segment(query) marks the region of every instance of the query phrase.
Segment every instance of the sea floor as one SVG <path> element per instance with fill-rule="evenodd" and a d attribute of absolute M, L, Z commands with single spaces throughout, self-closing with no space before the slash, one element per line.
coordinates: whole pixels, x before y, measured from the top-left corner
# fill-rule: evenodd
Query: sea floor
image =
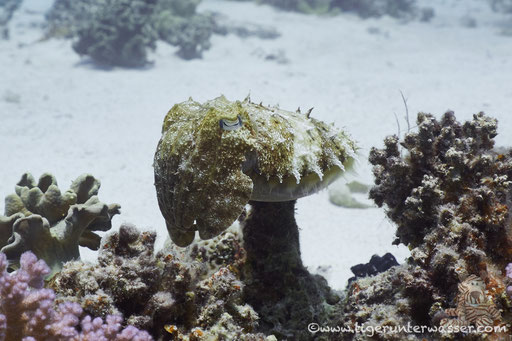
<path fill-rule="evenodd" d="M 161 43 L 150 57 L 154 64 L 144 69 L 100 68 L 73 52 L 70 40 L 41 40 L 44 14 L 52 2 L 45 0 L 26 0 L 10 22 L 11 40 L 0 42 L 0 154 L 3 160 L 0 169 L 0 195 L 11 194 L 22 173 L 29 171 L 37 178 L 44 172 L 52 172 L 64 190 L 80 174 L 88 172 L 101 180 L 100 199 L 107 203 L 117 202 L 122 205 L 122 213 L 113 220 L 115 229 L 123 222 L 132 223 L 142 229 L 156 230 L 159 234 L 158 245 L 162 245 L 167 235 L 164 221 L 159 211 L 154 187 L 152 162 L 164 115 L 172 105 L 192 97 L 201 102 L 224 94 L 229 100 L 244 99 L 249 93 L 252 100 L 291 110 L 314 107 L 312 114 L 315 118 L 334 123 L 350 132 L 361 148 L 357 171 L 344 179 L 372 183 L 371 167 L 366 160 L 371 146 L 381 146 L 384 136 L 414 130 L 416 113 L 422 111 L 439 116 L 452 109 L 459 120 L 470 119 L 475 112 L 483 111 L 499 120 L 498 145 L 512 145 L 512 58 L 512 37 L 501 33 L 507 22 L 512 23 L 512 18 L 492 12 L 485 0 L 450 1 L 446 0 L 419 1 L 420 6 L 433 6 L 437 15 L 428 23 L 415 21 L 406 23 L 387 17 L 363 20 L 352 14 L 321 16 L 290 13 L 252 3 L 215 0 L 203 0 L 199 10 L 219 12 L 238 22 L 272 26 L 281 34 L 277 39 L 265 40 L 254 37 L 244 39 L 234 35 L 213 36 L 211 49 L 205 52 L 202 59 L 185 61 L 176 56 L 176 48 Z M 373 254 L 393 253 L 401 263 L 409 255 L 406 248 L 391 245 L 395 229 L 385 216 L 383 208 L 353 209 L 337 207 L 329 202 L 327 191 L 298 200 L 297 213 L 303 260 L 311 271 L 323 274 L 334 288 L 342 289 L 351 275 L 350 266 L 368 261 Z M 85 259 L 93 259 L 95 254 L 83 249 Z M 401 91 L 407 100 L 408 122 Z"/>

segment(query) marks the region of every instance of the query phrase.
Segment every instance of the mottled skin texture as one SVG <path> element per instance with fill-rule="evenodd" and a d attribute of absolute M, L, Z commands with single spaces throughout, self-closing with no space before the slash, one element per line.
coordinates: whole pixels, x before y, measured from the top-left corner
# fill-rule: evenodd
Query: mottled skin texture
<path fill-rule="evenodd" d="M 165 219 L 171 239 L 180 246 L 190 245 L 198 229 L 200 238 L 209 239 L 219 234 L 231 225 L 242 212 L 249 201 L 289 201 L 315 192 L 325 187 L 340 175 L 346 167 L 351 166 L 356 149 L 355 144 L 344 132 L 299 112 L 291 112 L 255 104 L 248 100 L 231 102 L 222 96 L 203 104 L 190 100 L 174 106 L 164 119 L 162 134 L 155 156 L 155 184 L 160 208 Z M 236 122 L 240 119 L 242 123 L 237 129 L 223 130 L 221 121 Z"/>

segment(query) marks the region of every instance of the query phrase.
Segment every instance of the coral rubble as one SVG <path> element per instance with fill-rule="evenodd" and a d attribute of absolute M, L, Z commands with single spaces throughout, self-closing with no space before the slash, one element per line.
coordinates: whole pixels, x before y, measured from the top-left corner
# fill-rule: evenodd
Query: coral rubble
<path fill-rule="evenodd" d="M 111 227 L 111 220 L 114 215 L 119 213 L 120 206 L 116 204 L 107 205 L 99 201 L 97 194 L 101 183 L 92 176 L 87 174 L 82 175 L 75 180 L 68 191 L 62 193 L 58 187 L 55 177 L 47 173 L 42 175 L 37 184 L 31 174 L 25 173 L 16 186 L 15 193 L 5 197 L 5 216 L 0 216 L 0 242 L 1 252 L 5 253 L 10 263 L 10 267 L 15 267 L 22 253 L 29 250 L 48 264 L 53 272 L 58 271 L 64 262 L 80 258 L 79 245 L 95 250 L 99 248 L 100 238 L 94 231 L 108 231 Z"/>
<path fill-rule="evenodd" d="M 4 254 L 0 254 L 0 341 L 51 341 L 55 340 L 64 341 L 91 340 L 116 341 L 152 341 L 151 335 L 132 326 L 121 329 L 122 317 L 118 315 L 109 315 L 104 319 L 88 316 L 82 317 L 82 309 L 78 304 L 70 302 L 63 302 L 56 307 L 55 302 L 55 295 L 52 290 L 43 288 L 44 278 L 50 271 L 44 261 L 40 260 L 31 252 L 26 252 L 21 255 L 19 270 L 12 274 L 6 273 L 8 262 Z"/>

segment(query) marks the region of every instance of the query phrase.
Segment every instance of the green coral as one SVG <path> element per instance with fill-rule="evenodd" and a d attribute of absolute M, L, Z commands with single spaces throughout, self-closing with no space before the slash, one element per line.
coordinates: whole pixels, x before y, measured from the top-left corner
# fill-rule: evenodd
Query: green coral
<path fill-rule="evenodd" d="M 91 175 L 85 174 L 77 178 L 71 185 L 70 189 L 63 193 L 59 189 L 55 177 L 48 173 L 43 174 L 37 183 L 31 174 L 25 173 L 15 187 L 15 193 L 7 196 L 5 200 L 5 216 L 0 216 L 0 242 L 1 252 L 5 253 L 12 266 L 16 267 L 22 253 L 29 250 L 46 262 L 53 272 L 58 271 L 63 263 L 80 257 L 79 245 L 95 250 L 99 248 L 100 238 L 94 231 L 108 231 L 111 227 L 111 220 L 114 215 L 119 213 L 119 204 L 107 205 L 99 201 L 97 194 L 101 183 Z"/>

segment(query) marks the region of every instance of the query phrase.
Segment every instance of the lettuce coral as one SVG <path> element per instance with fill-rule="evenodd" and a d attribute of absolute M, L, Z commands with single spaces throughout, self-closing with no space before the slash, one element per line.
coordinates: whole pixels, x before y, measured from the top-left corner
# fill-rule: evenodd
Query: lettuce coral
<path fill-rule="evenodd" d="M 12 274 L 7 273 L 8 262 L 6 256 L 0 253 L 0 341 L 7 341 L 67 341 L 90 340 L 113 341 L 152 341 L 151 337 L 147 332 L 139 330 L 133 326 L 129 326 L 121 330 L 122 317 L 118 315 L 108 315 L 104 320 L 100 318 L 93 318 L 88 315 L 82 318 L 82 308 L 78 304 L 70 302 L 64 302 L 55 307 L 55 293 L 50 289 L 43 288 L 44 277 L 51 271 L 43 260 L 39 260 L 32 252 L 26 252 L 21 255 L 20 262 L 20 269 Z"/>
<path fill-rule="evenodd" d="M 99 248 L 100 238 L 94 231 L 108 231 L 111 227 L 111 220 L 114 215 L 119 213 L 120 206 L 116 204 L 107 205 L 99 201 L 97 194 L 101 183 L 91 175 L 86 174 L 82 175 L 75 180 L 68 191 L 62 193 L 58 187 L 55 177 L 47 173 L 42 175 L 37 183 L 31 174 L 25 173 L 15 188 L 15 193 L 7 196 L 5 200 L 5 216 L 0 216 L 0 242 L 1 252 L 5 253 L 10 263 L 11 268 L 16 267 L 20 256 L 23 252 L 30 250 L 49 265 L 53 273 L 58 271 L 63 263 L 80 257 L 79 245 L 95 250 Z"/>

